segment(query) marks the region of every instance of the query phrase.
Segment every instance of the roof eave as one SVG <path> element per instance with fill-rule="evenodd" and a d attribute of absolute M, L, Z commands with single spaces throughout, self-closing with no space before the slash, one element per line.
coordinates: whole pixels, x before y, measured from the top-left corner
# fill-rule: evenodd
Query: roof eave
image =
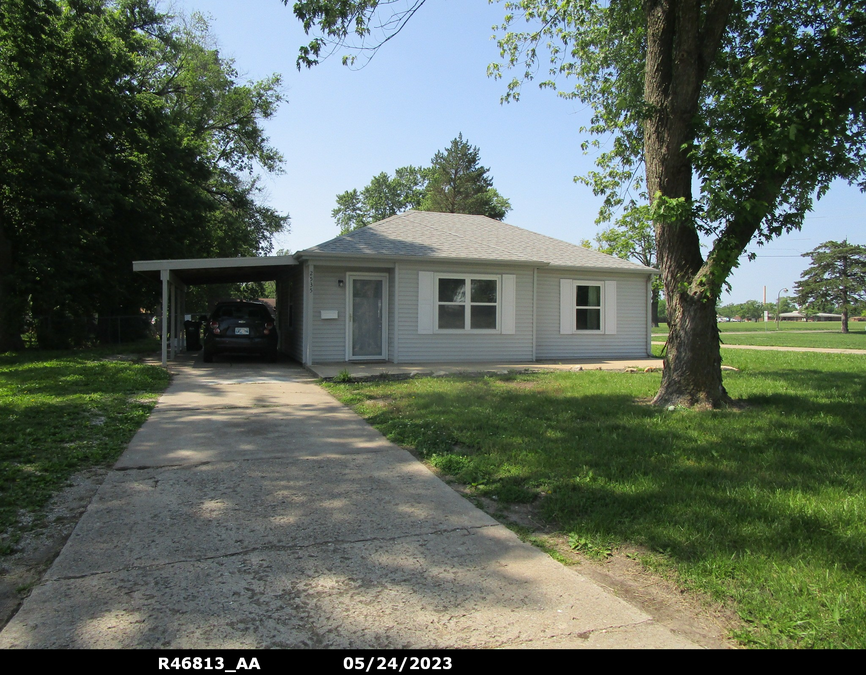
<path fill-rule="evenodd" d="M 420 256 L 370 253 L 336 253 L 304 250 L 298 252 L 294 255 L 298 261 L 308 260 L 335 259 L 341 260 L 358 259 L 368 260 L 373 259 L 398 262 L 403 261 L 437 261 L 454 263 L 489 264 L 505 264 L 540 267 L 546 267 L 550 264 L 544 261 L 528 260 L 521 260 L 490 258 L 475 258 L 444 256 Z"/>
<path fill-rule="evenodd" d="M 567 270 L 585 272 L 599 272 L 597 271 L 649 275 L 659 275 L 660 271 L 654 268 L 642 267 L 643 266 L 635 267 L 595 266 L 584 266 L 564 265 L 550 264 L 547 269 L 560 270 Z"/>

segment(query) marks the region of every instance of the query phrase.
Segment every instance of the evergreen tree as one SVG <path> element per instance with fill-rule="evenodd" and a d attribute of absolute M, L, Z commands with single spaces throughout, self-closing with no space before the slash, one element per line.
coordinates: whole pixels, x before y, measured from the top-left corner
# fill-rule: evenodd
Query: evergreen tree
<path fill-rule="evenodd" d="M 421 210 L 454 213 L 482 215 L 501 221 L 511 209 L 510 203 L 493 188 L 492 179 L 488 174 L 489 169 L 480 165 L 479 148 L 464 141 L 461 132 L 444 152 L 438 150 L 431 162 L 433 173 L 421 206 Z"/>
<path fill-rule="evenodd" d="M 849 244 L 847 240 L 842 242 L 828 241 L 802 256 L 811 258 L 812 264 L 802 273 L 801 278 L 795 285 L 798 303 L 810 310 L 821 311 L 829 305 L 838 308 L 842 315 L 842 333 L 848 333 L 848 325 L 849 313 L 858 302 L 866 301 L 866 247 Z"/>

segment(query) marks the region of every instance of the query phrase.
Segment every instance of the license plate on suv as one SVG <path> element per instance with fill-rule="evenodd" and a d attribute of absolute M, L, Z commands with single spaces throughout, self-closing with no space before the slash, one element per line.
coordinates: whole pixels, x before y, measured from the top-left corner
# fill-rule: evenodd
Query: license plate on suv
<path fill-rule="evenodd" d="M 249 335 L 249 327 L 236 327 L 234 331 L 235 336 L 236 335 Z"/>

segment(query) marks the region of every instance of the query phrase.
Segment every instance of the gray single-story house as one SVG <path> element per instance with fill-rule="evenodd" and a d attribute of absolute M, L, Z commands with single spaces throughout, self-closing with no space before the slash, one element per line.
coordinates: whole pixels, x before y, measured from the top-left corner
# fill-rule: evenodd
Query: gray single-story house
<path fill-rule="evenodd" d="M 651 325 L 650 306 L 653 269 L 481 216 L 408 211 L 296 253 L 289 258 L 225 259 L 225 264 L 236 271 L 247 259 L 257 273 L 267 270 L 277 282 L 277 317 L 281 350 L 305 365 L 352 361 L 380 361 L 398 363 L 451 362 L 524 362 L 550 360 L 643 358 L 650 354 Z M 165 299 L 171 288 L 209 278 L 201 270 L 207 265 L 217 266 L 220 261 L 144 261 L 133 264 L 137 272 L 161 273 Z"/>

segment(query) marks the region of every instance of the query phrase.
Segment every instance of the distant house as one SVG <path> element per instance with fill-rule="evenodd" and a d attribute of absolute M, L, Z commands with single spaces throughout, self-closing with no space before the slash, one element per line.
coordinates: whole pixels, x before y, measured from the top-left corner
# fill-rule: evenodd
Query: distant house
<path fill-rule="evenodd" d="M 304 364 L 356 361 L 381 361 L 398 363 L 496 361 L 521 362 L 548 360 L 639 358 L 650 354 L 650 312 L 651 282 L 656 270 L 484 217 L 472 215 L 408 211 L 283 258 L 228 259 L 209 261 L 146 261 L 134 263 L 134 269 L 153 276 L 158 269 L 166 290 L 172 278 L 183 285 L 218 277 L 218 266 L 224 263 L 235 279 L 246 259 L 259 277 L 266 268 L 277 281 L 277 314 L 282 350 Z M 199 269 L 209 265 L 210 277 Z"/>
<path fill-rule="evenodd" d="M 779 316 L 780 320 L 787 321 L 806 321 L 811 319 L 813 321 L 842 321 L 842 314 L 826 313 L 818 313 L 808 316 L 798 311 L 794 312 L 781 313 Z"/>

